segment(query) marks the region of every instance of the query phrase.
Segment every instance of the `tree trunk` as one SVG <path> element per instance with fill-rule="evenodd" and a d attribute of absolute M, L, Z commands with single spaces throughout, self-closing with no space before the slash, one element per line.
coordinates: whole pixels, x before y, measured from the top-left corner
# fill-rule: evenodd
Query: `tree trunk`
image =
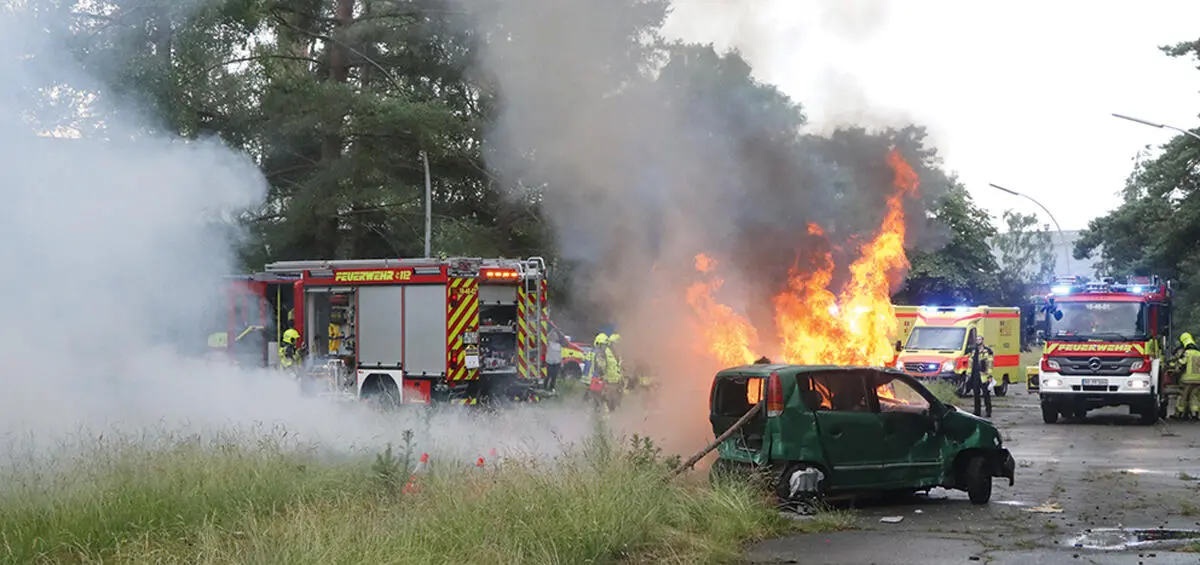
<path fill-rule="evenodd" d="M 350 68 L 349 51 L 345 43 L 346 29 L 353 24 L 355 0 L 335 0 L 334 26 L 330 34 L 332 38 L 328 45 L 329 55 L 329 81 L 343 84 L 348 81 Z M 322 169 L 333 168 L 343 156 L 344 137 L 342 131 L 346 115 L 338 112 L 329 116 L 329 122 L 325 124 L 321 153 Z M 332 204 L 318 221 L 317 236 L 317 246 L 326 257 L 334 258 L 339 250 L 340 240 L 338 210 Z M 329 188 L 329 193 L 325 195 L 330 203 L 335 202 L 342 183 L 335 180 Z"/>

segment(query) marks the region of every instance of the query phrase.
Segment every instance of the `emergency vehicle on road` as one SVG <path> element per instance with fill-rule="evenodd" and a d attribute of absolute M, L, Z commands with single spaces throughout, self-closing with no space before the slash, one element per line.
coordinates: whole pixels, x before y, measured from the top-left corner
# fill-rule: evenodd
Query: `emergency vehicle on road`
<path fill-rule="evenodd" d="M 1005 395 L 1010 384 L 1024 379 L 1024 373 L 1018 369 L 1020 357 L 1020 309 L 1015 307 L 964 306 L 934 307 L 925 306 L 918 309 L 913 326 L 896 362 L 896 368 L 918 379 L 945 379 L 961 385 L 970 374 L 970 351 L 974 346 L 976 336 L 981 335 L 994 354 L 992 372 L 997 397 Z"/>
<path fill-rule="evenodd" d="M 242 340 L 227 337 L 226 346 L 261 366 L 277 366 L 279 339 L 290 318 L 301 335 L 307 358 L 304 364 L 308 372 L 325 373 L 361 398 L 393 403 L 429 403 L 447 401 L 466 405 L 493 398 L 537 399 L 547 385 L 545 357 L 550 332 L 545 260 L 535 257 L 526 259 L 487 259 L 477 258 L 284 261 L 268 264 L 264 273 L 235 278 L 229 289 L 230 316 L 227 336 L 260 334 L 250 345 L 231 347 Z"/>
<path fill-rule="evenodd" d="M 1048 332 L 1040 365 L 1038 389 L 1044 423 L 1055 423 L 1061 415 L 1083 419 L 1089 410 L 1107 406 L 1128 406 L 1131 414 L 1139 415 L 1143 423 L 1152 424 L 1166 415 L 1169 382 L 1163 353 L 1171 342 L 1171 310 L 1172 288 L 1156 277 L 1134 277 L 1122 282 L 1109 278 L 1093 283 L 1080 282 L 1056 286 L 1047 300 L 1045 315 Z"/>

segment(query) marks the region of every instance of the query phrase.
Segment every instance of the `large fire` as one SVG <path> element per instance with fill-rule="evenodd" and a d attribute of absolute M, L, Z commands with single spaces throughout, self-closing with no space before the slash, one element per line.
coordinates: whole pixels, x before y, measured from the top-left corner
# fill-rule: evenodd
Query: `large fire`
<path fill-rule="evenodd" d="M 696 270 L 708 276 L 708 280 L 693 284 L 687 291 L 687 299 L 695 313 L 705 352 L 713 356 L 725 367 L 752 363 L 761 353 L 771 351 L 784 362 L 804 364 L 881 365 L 890 361 L 894 352 L 889 340 L 896 328 L 890 298 L 892 284 L 909 265 L 904 250 L 905 231 L 904 198 L 916 195 L 919 184 L 918 176 L 897 151 L 893 150 L 886 157 L 894 175 L 894 191 L 888 199 L 886 213 L 876 237 L 859 247 L 860 257 L 849 266 L 849 279 L 836 294 L 830 289 L 835 267 L 832 254 L 827 252 L 808 265 L 794 265 L 790 270 L 786 289 L 773 299 L 777 343 L 774 347 L 759 342 L 760 336 L 769 334 L 758 330 L 744 317 L 715 299 L 714 295 L 724 282 L 713 274 L 717 264 L 711 257 L 701 254 L 696 257 Z M 811 237 L 824 238 L 824 233 L 816 224 L 807 226 Z"/>

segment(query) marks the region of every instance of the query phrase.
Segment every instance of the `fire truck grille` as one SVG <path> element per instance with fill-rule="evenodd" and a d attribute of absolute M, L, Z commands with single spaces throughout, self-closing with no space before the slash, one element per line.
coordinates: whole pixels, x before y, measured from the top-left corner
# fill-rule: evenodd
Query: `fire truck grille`
<path fill-rule="evenodd" d="M 1132 365 L 1141 358 L 1136 357 L 1129 357 L 1121 358 L 1086 356 L 1065 356 L 1048 358 L 1058 363 L 1062 375 L 1076 376 L 1083 375 L 1114 376 L 1128 376 L 1132 374 Z"/>

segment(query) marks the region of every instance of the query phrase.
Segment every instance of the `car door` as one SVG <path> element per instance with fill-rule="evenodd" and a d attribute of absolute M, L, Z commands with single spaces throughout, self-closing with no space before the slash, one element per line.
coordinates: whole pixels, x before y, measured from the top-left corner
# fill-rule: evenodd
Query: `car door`
<path fill-rule="evenodd" d="M 879 416 L 882 432 L 882 446 L 883 472 L 888 483 L 897 487 L 918 487 L 939 483 L 942 466 L 941 438 L 935 433 L 934 418 L 930 413 L 932 401 L 905 377 L 879 370 L 873 375 L 871 391 L 879 408 Z"/>
<path fill-rule="evenodd" d="M 883 447 L 882 429 L 878 414 L 874 412 L 867 389 L 864 370 L 840 370 L 812 374 L 811 380 L 814 396 L 813 407 L 823 450 L 831 473 L 826 485 L 835 489 L 856 489 L 881 486 L 886 479 L 881 472 Z"/>

